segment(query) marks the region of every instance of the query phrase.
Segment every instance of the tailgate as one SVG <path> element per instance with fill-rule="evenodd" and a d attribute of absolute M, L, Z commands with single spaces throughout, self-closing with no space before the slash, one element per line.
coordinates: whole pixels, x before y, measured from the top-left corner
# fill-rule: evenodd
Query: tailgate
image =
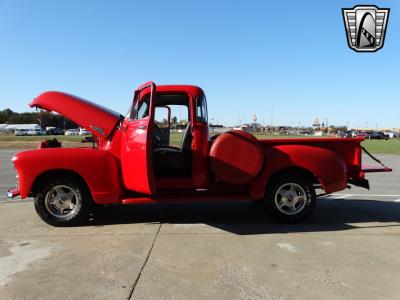
<path fill-rule="evenodd" d="M 392 170 L 392 169 L 385 166 L 381 167 L 370 165 L 362 165 L 362 171 L 365 173 L 382 172 L 391 172 Z"/>
<path fill-rule="evenodd" d="M 378 166 L 376 165 L 362 165 L 361 171 L 365 173 L 382 172 L 391 172 L 392 170 L 392 169 L 383 164 L 380 160 L 375 157 L 370 153 L 363 147 L 361 147 L 361 148 L 365 154 L 369 155 L 368 156 L 379 164 Z"/>

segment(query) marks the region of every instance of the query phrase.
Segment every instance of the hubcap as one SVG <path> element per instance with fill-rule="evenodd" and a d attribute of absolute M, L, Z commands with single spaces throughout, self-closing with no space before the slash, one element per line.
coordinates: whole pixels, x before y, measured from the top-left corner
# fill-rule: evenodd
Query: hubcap
<path fill-rule="evenodd" d="M 71 187 L 64 185 L 56 185 L 46 194 L 45 199 L 45 205 L 48 212 L 53 216 L 59 218 L 65 218 L 75 213 L 79 203 L 79 199 L 77 194 Z"/>
<path fill-rule="evenodd" d="M 307 196 L 305 190 L 299 185 L 295 183 L 286 183 L 279 187 L 275 195 L 275 203 L 279 211 L 287 215 L 294 215 L 300 213 L 304 209 L 307 200 Z"/>

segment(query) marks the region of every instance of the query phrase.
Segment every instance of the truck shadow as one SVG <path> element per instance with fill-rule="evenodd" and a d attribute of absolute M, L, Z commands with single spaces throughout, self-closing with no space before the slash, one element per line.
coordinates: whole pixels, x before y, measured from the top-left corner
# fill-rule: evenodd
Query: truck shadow
<path fill-rule="evenodd" d="M 359 228 L 400 227 L 400 203 L 374 200 L 365 200 L 357 199 L 347 200 L 319 199 L 313 215 L 307 220 L 299 224 L 280 224 L 268 217 L 262 205 L 248 202 L 181 204 L 135 205 L 119 205 L 111 206 L 97 210 L 88 225 L 95 226 L 101 226 L 115 224 L 153 223 L 178 224 L 185 224 L 189 227 L 193 224 L 204 224 L 221 230 L 240 235 L 246 235 L 303 232 L 319 232 L 340 231 Z"/>

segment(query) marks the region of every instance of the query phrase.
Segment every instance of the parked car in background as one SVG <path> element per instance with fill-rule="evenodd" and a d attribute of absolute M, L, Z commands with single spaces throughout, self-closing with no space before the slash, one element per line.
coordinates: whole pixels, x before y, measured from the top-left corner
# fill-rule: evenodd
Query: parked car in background
<path fill-rule="evenodd" d="M 80 129 L 76 128 L 77 129 L 70 129 L 65 132 L 65 135 L 79 135 Z"/>
<path fill-rule="evenodd" d="M 25 135 L 33 136 L 37 136 L 46 135 L 46 131 L 42 129 L 31 129 L 26 132 L 27 134 Z"/>
<path fill-rule="evenodd" d="M 353 136 L 353 132 L 351 131 L 346 131 L 342 132 L 339 132 L 339 137 L 344 138 L 352 138 Z"/>
<path fill-rule="evenodd" d="M 323 137 L 323 132 L 321 131 L 315 131 L 314 135 L 317 136 L 321 137 L 322 135 Z"/>
<path fill-rule="evenodd" d="M 394 138 L 398 138 L 399 136 L 398 132 L 390 131 L 385 133 L 390 139 Z"/>
<path fill-rule="evenodd" d="M 369 134 L 365 132 L 358 132 L 355 137 L 358 138 L 368 138 L 369 136 Z"/>
<path fill-rule="evenodd" d="M 64 135 L 64 130 L 60 128 L 56 127 L 46 127 L 46 134 L 49 135 Z"/>
<path fill-rule="evenodd" d="M 28 129 L 18 129 L 20 130 L 15 130 L 15 135 L 18 136 L 24 136 L 28 135 Z"/>
<path fill-rule="evenodd" d="M 80 128 L 79 131 L 79 135 L 81 136 L 86 135 L 90 135 L 91 133 L 85 129 L 84 128 Z"/>
<path fill-rule="evenodd" d="M 389 136 L 388 136 L 384 133 L 383 132 L 375 131 L 376 132 L 372 132 L 369 136 L 370 139 L 375 139 L 382 140 L 380 139 L 387 140 L 389 139 Z"/>

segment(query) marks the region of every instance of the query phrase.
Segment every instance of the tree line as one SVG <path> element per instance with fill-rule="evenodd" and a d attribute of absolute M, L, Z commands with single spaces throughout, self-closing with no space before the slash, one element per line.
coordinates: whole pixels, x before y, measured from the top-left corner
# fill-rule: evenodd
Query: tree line
<path fill-rule="evenodd" d="M 27 112 L 19 113 L 15 112 L 8 108 L 0 111 L 0 124 L 39 124 L 43 128 L 51 126 L 60 128 L 64 129 L 77 128 L 78 126 L 73 122 L 62 116 L 58 114 L 48 112 L 43 110 L 36 112 Z"/>

